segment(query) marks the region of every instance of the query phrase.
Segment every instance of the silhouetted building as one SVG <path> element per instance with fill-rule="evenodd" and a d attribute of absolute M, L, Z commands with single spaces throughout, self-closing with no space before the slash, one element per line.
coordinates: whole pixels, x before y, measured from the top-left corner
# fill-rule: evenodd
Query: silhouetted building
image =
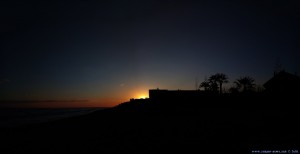
<path fill-rule="evenodd" d="M 288 73 L 284 71 L 282 71 L 280 72 L 274 75 L 274 76 L 263 85 L 268 93 L 279 94 L 299 94 L 300 82 L 300 77 L 296 75 Z"/>
<path fill-rule="evenodd" d="M 172 100 L 176 101 L 183 100 L 198 100 L 203 96 L 204 92 L 199 90 L 166 90 L 154 89 L 150 89 L 149 92 L 149 99 L 154 100 Z"/>

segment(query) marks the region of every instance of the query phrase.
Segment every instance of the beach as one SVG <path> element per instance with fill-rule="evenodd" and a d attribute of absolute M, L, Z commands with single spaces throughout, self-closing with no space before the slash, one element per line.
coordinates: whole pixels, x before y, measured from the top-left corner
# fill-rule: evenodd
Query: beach
<path fill-rule="evenodd" d="M 3 129 L 1 132 L 2 147 L 1 149 L 3 153 L 172 153 L 176 152 L 189 153 L 251 153 L 252 150 L 273 149 L 295 149 L 297 144 L 297 139 L 298 127 L 291 124 L 295 124 L 295 112 L 291 112 L 281 109 L 258 109 L 254 110 L 227 108 L 206 108 L 198 109 L 199 112 L 191 114 L 184 112 L 165 112 L 160 114 L 157 112 L 142 112 L 125 111 L 124 107 L 119 108 L 115 108 L 107 109 L 80 116 L 29 126 L 10 129 Z"/>

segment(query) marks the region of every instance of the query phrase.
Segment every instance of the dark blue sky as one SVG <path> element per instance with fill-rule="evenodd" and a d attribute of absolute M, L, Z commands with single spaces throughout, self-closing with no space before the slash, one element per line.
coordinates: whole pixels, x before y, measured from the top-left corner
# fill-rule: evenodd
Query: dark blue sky
<path fill-rule="evenodd" d="M 300 73 L 300 56 L 299 52 L 300 46 L 300 6 L 298 1 L 278 1 L 274 0 L 260 1 L 211 1 L 147 0 L 143 1 L 133 0 L 124 0 L 100 2 L 86 1 L 14 1 L 0 2 L 0 37 L 1 41 L 0 52 L 1 61 L 0 70 L 0 100 L 67 100 L 86 99 L 99 101 L 99 107 L 107 102 L 119 103 L 132 97 L 146 96 L 148 88 L 177 89 L 195 89 L 195 78 L 198 77 L 200 82 L 207 76 L 220 72 L 228 75 L 231 83 L 240 76 L 249 75 L 256 79 L 256 84 L 262 84 L 271 77 L 275 67 L 276 61 L 280 61 L 285 70 L 292 73 L 296 72 Z"/>

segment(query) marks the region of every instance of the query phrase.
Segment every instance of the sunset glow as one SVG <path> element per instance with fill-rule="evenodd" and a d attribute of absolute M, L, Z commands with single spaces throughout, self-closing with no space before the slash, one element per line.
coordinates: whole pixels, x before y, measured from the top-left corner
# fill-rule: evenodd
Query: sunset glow
<path fill-rule="evenodd" d="M 145 99 L 149 97 L 145 95 L 141 95 L 137 98 L 141 99 Z"/>
<path fill-rule="evenodd" d="M 9 103 L 0 103 L 0 107 L 56 108 L 71 107 L 111 107 L 133 99 L 149 98 L 148 89 L 167 89 L 194 90 L 199 88 L 200 83 L 210 76 L 217 73 L 225 73 L 228 77 L 228 84 L 223 84 L 226 90 L 235 85 L 234 81 L 242 76 L 250 76 L 255 79 L 255 84 L 260 87 L 273 76 L 273 72 L 282 69 L 288 72 L 300 73 L 299 36 L 299 25 L 298 1 L 272 1 L 268 2 L 260 1 L 232 2 L 220 1 L 216 2 L 186 1 L 161 1 L 157 0 L 139 1 L 77 1 L 73 3 L 50 3 L 43 1 L 38 2 L 6 1 L 7 6 L 1 3 L 1 11 L 6 12 L 1 18 L 0 30 L 1 36 L 1 54 L 0 101 Z M 63 7 L 65 4 L 71 7 Z"/>

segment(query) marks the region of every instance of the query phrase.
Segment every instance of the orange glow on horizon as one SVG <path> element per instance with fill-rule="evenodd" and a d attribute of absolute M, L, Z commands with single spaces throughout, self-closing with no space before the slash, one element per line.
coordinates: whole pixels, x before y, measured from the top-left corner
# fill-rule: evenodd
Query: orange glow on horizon
<path fill-rule="evenodd" d="M 148 93 L 148 89 L 150 88 L 138 88 L 134 89 L 129 89 L 125 91 L 118 91 L 111 94 L 107 94 L 107 95 L 103 97 L 99 96 L 87 98 L 71 99 L 68 98 L 66 99 L 57 98 L 53 99 L 47 99 L 47 97 L 38 99 L 31 99 L 34 101 L 26 101 L 26 99 L 25 98 L 23 103 L 22 100 L 18 102 L 12 102 L 4 103 L 0 104 L 0 105 L 4 107 L 17 108 L 76 108 L 97 107 L 113 107 L 118 105 L 122 103 L 130 101 L 130 99 L 145 99 L 149 98 Z"/>
<path fill-rule="evenodd" d="M 13 102 L 15 101 L 9 102 L 3 102 L 0 107 L 15 108 L 80 108 L 99 107 L 113 107 L 121 103 L 125 102 L 125 100 L 119 99 L 97 98 L 99 99 L 89 99 L 85 101 L 79 101 L 81 100 L 75 101 L 77 100 L 71 101 L 63 101 L 58 100 L 50 101 L 42 101 L 44 100 L 38 101 L 28 101 L 24 100 L 24 102 L 20 101 L 21 102 Z"/>
<path fill-rule="evenodd" d="M 144 99 L 149 98 L 145 95 L 141 95 L 137 98 L 142 99 Z"/>
<path fill-rule="evenodd" d="M 137 90 L 133 91 L 130 97 L 131 98 L 140 99 L 144 99 L 149 98 L 148 94 L 148 90 L 142 89 Z"/>

